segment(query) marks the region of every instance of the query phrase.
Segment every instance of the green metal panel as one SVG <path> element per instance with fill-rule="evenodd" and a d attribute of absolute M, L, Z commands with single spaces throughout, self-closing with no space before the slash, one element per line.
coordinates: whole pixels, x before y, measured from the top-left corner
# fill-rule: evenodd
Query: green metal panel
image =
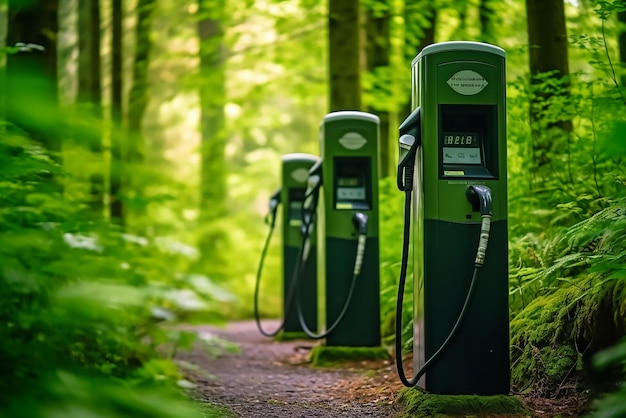
<path fill-rule="evenodd" d="M 320 158 L 314 155 L 299 153 L 293 153 L 282 156 L 281 191 L 282 214 L 283 266 L 283 292 L 284 332 L 299 332 L 303 331 L 298 319 L 295 300 L 289 300 L 289 290 L 292 284 L 303 237 L 301 229 L 302 221 L 302 202 L 310 169 Z M 317 329 L 317 271 L 316 248 L 316 234 L 314 229 L 311 233 L 311 250 L 307 264 L 299 280 L 301 295 L 307 295 L 301 299 L 302 312 L 307 325 L 312 329 Z"/>
<path fill-rule="evenodd" d="M 379 253 L 378 237 L 379 233 L 378 187 L 379 155 L 379 118 L 374 114 L 352 111 L 328 113 L 323 120 L 320 132 L 320 146 L 323 163 L 323 191 L 318 209 L 319 251 L 325 278 L 325 321 L 328 327 L 334 323 L 345 303 L 352 279 L 357 245 L 357 234 L 352 221 L 353 214 L 360 212 L 368 215 L 367 236 L 363 266 L 357 281 L 352 301 L 344 319 L 337 328 L 326 337 L 326 344 L 333 346 L 380 346 Z"/>
<path fill-rule="evenodd" d="M 508 270 L 506 152 L 506 106 L 505 52 L 496 46 L 472 42 L 445 42 L 425 47 L 412 63 L 413 108 L 421 107 L 421 134 L 422 144 L 417 156 L 413 207 L 414 249 L 414 347 L 415 367 L 419 368 L 442 344 L 454 324 L 463 304 L 473 272 L 481 219 L 480 213 L 474 212 L 466 196 L 466 189 L 470 184 L 486 185 L 492 190 L 493 204 L 492 229 L 485 264 L 479 274 L 479 284 L 462 327 L 446 352 L 437 361 L 420 382 L 430 392 L 455 394 L 470 393 L 485 394 L 509 392 Z"/>

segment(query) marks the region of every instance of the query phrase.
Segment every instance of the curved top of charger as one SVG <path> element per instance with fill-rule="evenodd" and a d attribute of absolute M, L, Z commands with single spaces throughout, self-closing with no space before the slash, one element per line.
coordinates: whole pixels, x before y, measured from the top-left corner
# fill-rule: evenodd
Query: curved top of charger
<path fill-rule="evenodd" d="M 323 120 L 324 123 L 334 121 L 350 119 L 357 119 L 370 121 L 379 124 L 380 120 L 378 116 L 370 113 L 358 111 L 335 111 L 337 112 L 332 112 L 326 115 Z"/>
<path fill-rule="evenodd" d="M 316 155 L 304 153 L 289 153 L 291 154 L 286 154 L 282 156 L 282 160 L 283 162 L 294 161 L 308 161 L 315 162 L 321 158 L 317 156 Z"/>
<path fill-rule="evenodd" d="M 469 51 L 486 52 L 499 55 L 505 58 L 506 54 L 505 51 L 500 47 L 490 44 L 480 42 L 468 41 L 451 41 L 447 42 L 444 42 L 432 44 L 427 46 L 415 57 L 411 63 L 412 66 L 423 57 L 427 55 L 449 51 Z"/>

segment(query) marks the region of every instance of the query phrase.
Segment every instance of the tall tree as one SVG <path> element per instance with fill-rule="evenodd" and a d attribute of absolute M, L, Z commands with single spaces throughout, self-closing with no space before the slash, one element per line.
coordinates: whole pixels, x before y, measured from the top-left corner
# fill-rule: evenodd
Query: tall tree
<path fill-rule="evenodd" d="M 421 0 L 415 3 L 405 4 L 404 15 L 404 28 L 405 58 L 407 69 L 412 61 L 419 53 L 423 48 L 435 42 L 436 27 L 437 19 L 437 9 L 435 4 L 435 0 Z M 406 118 L 412 112 L 411 95 L 411 77 L 406 77 L 405 100 L 401 103 L 400 110 L 400 120 Z"/>
<path fill-rule="evenodd" d="M 496 0 L 480 0 L 479 7 L 479 15 L 481 38 L 482 42 L 492 43 L 492 44 L 496 43 L 496 38 L 495 31 L 497 15 L 496 16 L 495 6 Z"/>
<path fill-rule="evenodd" d="M 380 121 L 380 177 L 390 176 L 395 169 L 391 164 L 389 139 L 390 119 L 390 113 L 393 108 L 392 97 L 390 58 L 390 29 L 392 13 L 392 6 L 388 3 L 368 3 L 366 10 L 366 59 L 368 76 L 370 80 L 366 103 L 366 111 L 379 115 Z"/>
<path fill-rule="evenodd" d="M 551 155 L 553 151 L 563 146 L 563 141 L 567 141 L 567 133 L 572 130 L 572 122 L 567 116 L 546 121 L 544 117 L 550 99 L 556 95 L 567 95 L 569 71 L 568 51 L 565 14 L 563 0 L 526 0 L 527 27 L 529 48 L 529 62 L 532 92 L 531 90 L 530 118 L 533 141 L 533 157 L 536 169 L 550 163 L 552 159 Z M 546 91 L 542 78 L 547 72 L 552 79 L 561 80 L 561 89 Z"/>
<path fill-rule="evenodd" d="M 29 133 L 32 138 L 36 140 L 53 153 L 56 158 L 60 159 L 60 142 L 58 134 L 58 113 L 57 62 L 58 0 L 33 0 L 29 1 L 9 0 L 7 42 L 8 46 L 17 48 L 16 53 L 8 55 L 6 71 L 7 81 L 6 85 L 7 113 L 8 121 Z"/>
<path fill-rule="evenodd" d="M 226 236 L 224 231 L 217 227 L 218 220 L 222 219 L 226 211 L 225 205 L 227 196 L 226 181 L 227 171 L 225 157 L 226 138 L 224 109 L 226 101 L 225 76 L 225 51 L 223 22 L 225 14 L 225 0 L 198 0 L 198 32 L 200 43 L 199 53 L 200 61 L 200 99 L 201 115 L 200 119 L 201 131 L 201 182 L 200 205 L 202 230 L 199 247 L 204 256 L 203 261 L 207 262 L 209 271 L 219 263 L 220 251 L 225 245 Z"/>
<path fill-rule="evenodd" d="M 87 113 L 96 120 L 101 120 L 102 116 L 101 69 L 101 53 L 100 42 L 101 38 L 100 23 L 100 0 L 79 0 L 78 9 L 78 48 L 79 52 L 78 63 L 78 99 L 86 108 Z M 104 193 L 105 184 L 103 171 L 93 167 L 89 180 L 90 186 L 89 206 L 92 215 L 101 218 L 104 214 Z M 94 160 L 104 161 L 102 137 L 100 130 L 92 130 L 88 136 L 84 136 L 89 141 L 88 146 Z M 96 167 L 102 166 L 97 163 Z"/>
<path fill-rule="evenodd" d="M 143 149 L 144 145 L 141 133 L 141 124 L 148 102 L 148 70 L 150 62 L 150 52 L 152 47 L 151 34 L 151 29 L 155 6 L 155 0 L 139 0 L 137 7 L 137 19 L 135 31 L 135 48 L 133 64 L 133 75 L 132 82 L 129 94 L 128 113 L 128 130 L 132 137 L 127 144 L 127 150 L 124 160 L 124 164 L 134 164 L 143 161 Z"/>
<path fill-rule="evenodd" d="M 617 13 L 618 26 L 618 38 L 619 58 L 621 73 L 621 78 L 620 82 L 623 89 L 626 85 L 626 11 L 621 11 Z"/>
<path fill-rule="evenodd" d="M 112 8 L 111 51 L 111 121 L 112 125 L 111 146 L 111 163 L 109 187 L 110 205 L 110 216 L 113 221 L 120 224 L 124 224 L 124 211 L 122 197 L 122 184 L 123 172 L 122 149 L 123 144 L 122 131 L 122 86 L 123 16 L 123 4 L 122 0 L 112 0 L 111 4 Z"/>
<path fill-rule="evenodd" d="M 329 42 L 329 70 L 330 100 L 329 107 L 330 111 L 349 110 L 362 110 L 361 85 L 361 71 L 364 63 L 361 38 L 362 30 L 359 0 L 331 0 L 329 4 L 328 24 Z"/>

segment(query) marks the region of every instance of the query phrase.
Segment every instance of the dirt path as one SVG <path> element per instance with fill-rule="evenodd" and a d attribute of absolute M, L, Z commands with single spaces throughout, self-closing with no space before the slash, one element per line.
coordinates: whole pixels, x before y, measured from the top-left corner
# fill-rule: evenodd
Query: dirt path
<path fill-rule="evenodd" d="M 304 340 L 285 342 L 277 342 L 260 334 L 253 321 L 230 323 L 226 328 L 204 327 L 193 329 L 214 333 L 240 345 L 240 352 L 211 357 L 200 350 L 182 354 L 180 358 L 192 363 L 201 369 L 214 375 L 212 379 L 197 373 L 193 376 L 197 389 L 198 396 L 211 402 L 226 407 L 240 417 L 252 418 L 259 417 L 329 417 L 395 417 L 398 412 L 392 402 L 402 386 L 397 377 L 394 364 L 388 361 L 347 364 L 339 369 L 312 368 L 307 362 L 307 357 L 315 342 Z M 263 321 L 264 327 L 270 330 L 278 325 L 278 321 Z"/>

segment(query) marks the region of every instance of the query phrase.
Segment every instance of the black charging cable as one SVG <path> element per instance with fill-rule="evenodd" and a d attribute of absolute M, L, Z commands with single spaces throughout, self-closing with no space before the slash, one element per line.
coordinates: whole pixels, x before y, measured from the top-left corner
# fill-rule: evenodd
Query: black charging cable
<path fill-rule="evenodd" d="M 464 302 L 456 322 L 447 337 L 437 350 L 424 364 L 410 380 L 405 376 L 402 360 L 402 311 L 408 261 L 408 252 L 410 233 L 410 222 L 413 168 L 404 167 L 405 177 L 402 189 L 405 193 L 403 246 L 401 267 L 398 290 L 396 309 L 396 320 L 395 335 L 396 365 L 401 382 L 408 387 L 414 387 L 431 366 L 447 348 L 459 329 L 467 314 L 478 280 L 479 269 L 483 266 L 490 232 L 490 226 L 492 214 L 491 210 L 492 204 L 491 191 L 487 186 L 471 185 L 466 188 L 466 195 L 474 209 L 478 209 L 481 213 L 481 232 L 471 282 Z"/>
<path fill-rule="evenodd" d="M 483 266 L 488 242 L 490 229 L 492 200 L 491 191 L 488 187 L 479 185 L 469 185 L 466 190 L 466 196 L 472 205 L 473 209 L 481 212 L 481 232 L 474 267 L 474 271 L 466 297 L 456 322 L 447 337 L 438 349 L 415 374 L 410 380 L 405 374 L 402 359 L 402 312 L 407 271 L 410 239 L 411 204 L 415 170 L 415 160 L 418 149 L 421 145 L 420 118 L 420 108 L 416 108 L 399 127 L 401 135 L 399 141 L 401 156 L 397 172 L 397 188 L 405 193 L 403 244 L 401 265 L 399 279 L 396 308 L 395 341 L 396 366 L 401 382 L 408 387 L 414 387 L 420 379 L 437 359 L 447 348 L 449 344 L 457 333 L 466 315 L 476 287 L 479 269 Z"/>
<path fill-rule="evenodd" d="M 358 233 L 357 242 L 357 247 L 352 278 L 348 294 L 341 311 L 332 325 L 326 329 L 323 333 L 317 334 L 308 327 L 304 318 L 301 307 L 300 302 L 299 288 L 296 288 L 296 301 L 299 321 L 302 328 L 309 338 L 316 340 L 325 338 L 334 331 L 343 320 L 351 304 L 358 277 L 360 275 L 367 238 L 367 222 L 368 218 L 366 214 L 358 212 L 353 215 L 352 220 L 354 226 Z M 304 240 L 309 239 L 308 234 Z"/>
<path fill-rule="evenodd" d="M 346 301 L 341 311 L 336 320 L 325 332 L 318 334 L 311 330 L 307 325 L 301 307 L 299 286 L 296 286 L 296 303 L 298 318 L 303 331 L 312 339 L 322 339 L 328 336 L 341 322 L 345 316 L 351 303 L 357 280 L 361 270 L 367 237 L 367 215 L 363 213 L 355 213 L 352 218 L 353 224 L 358 234 L 357 241 L 357 248 L 352 280 Z M 309 186 L 304 198 L 302 211 L 303 217 L 303 223 L 302 227 L 303 237 L 301 248 L 301 253 L 302 257 L 299 257 L 296 268 L 294 272 L 298 278 L 301 276 L 308 262 L 310 247 L 311 231 L 316 219 L 316 213 L 320 189 L 322 185 L 321 168 L 321 160 L 320 163 L 313 166 L 310 171 L 309 182 Z"/>
<path fill-rule="evenodd" d="M 255 284 L 253 310 L 256 324 L 259 331 L 263 336 L 270 337 L 276 336 L 285 326 L 285 317 L 275 331 L 270 332 L 263 329 L 260 316 L 259 307 L 260 282 L 264 263 L 273 232 L 275 228 L 277 208 L 280 204 L 281 189 L 277 189 L 271 197 L 269 203 L 269 210 L 264 222 L 270 226 L 270 228 L 263 247 L 257 272 Z M 287 299 L 285 304 L 287 312 L 291 304 L 295 292 L 295 285 L 292 281 L 287 293 Z"/>

